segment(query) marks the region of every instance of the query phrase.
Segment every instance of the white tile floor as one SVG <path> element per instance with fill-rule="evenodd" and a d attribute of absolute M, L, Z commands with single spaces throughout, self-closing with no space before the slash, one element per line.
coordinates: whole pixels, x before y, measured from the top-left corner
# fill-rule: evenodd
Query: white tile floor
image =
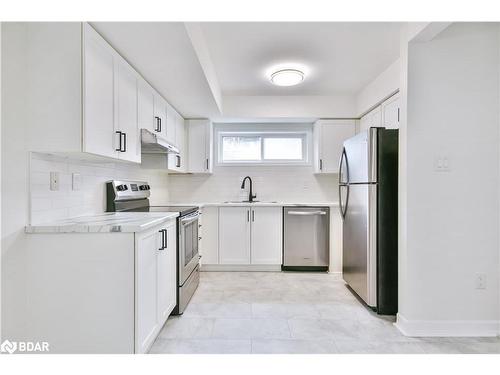
<path fill-rule="evenodd" d="M 244 272 L 202 272 L 200 285 L 184 314 L 179 317 L 170 317 L 149 353 L 444 353 L 500 353 L 500 338 L 409 338 L 402 335 L 394 326 L 392 317 L 380 317 L 361 305 L 338 277 L 323 273 Z"/>

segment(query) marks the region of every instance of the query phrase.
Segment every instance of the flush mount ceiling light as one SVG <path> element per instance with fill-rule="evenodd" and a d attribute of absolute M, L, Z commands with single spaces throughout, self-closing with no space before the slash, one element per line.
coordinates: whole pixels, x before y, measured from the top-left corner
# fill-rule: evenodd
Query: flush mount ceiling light
<path fill-rule="evenodd" d="M 278 86 L 292 86 L 296 85 L 300 83 L 304 80 L 304 74 L 302 71 L 295 69 L 282 69 L 272 73 L 270 79 L 271 83 Z"/>

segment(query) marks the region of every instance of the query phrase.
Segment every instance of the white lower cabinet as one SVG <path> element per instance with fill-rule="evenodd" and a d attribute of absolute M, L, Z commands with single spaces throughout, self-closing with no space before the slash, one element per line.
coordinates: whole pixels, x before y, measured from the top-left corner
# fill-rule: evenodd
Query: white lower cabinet
<path fill-rule="evenodd" d="M 218 207 L 214 206 L 208 206 L 201 209 L 199 234 L 200 236 L 199 249 L 201 257 L 201 264 L 218 264 L 219 255 L 218 244 Z"/>
<path fill-rule="evenodd" d="M 282 264 L 282 207 L 253 207 L 251 213 L 251 264 L 260 264 L 265 265 Z"/>
<path fill-rule="evenodd" d="M 246 207 L 219 207 L 219 264 L 224 265 L 281 265 L 282 253 L 282 207 Z"/>
<path fill-rule="evenodd" d="M 235 265 L 250 264 L 250 207 L 219 207 L 219 264 L 231 264 Z"/>
<path fill-rule="evenodd" d="M 153 229 L 137 236 L 136 243 L 136 353 L 142 353 L 147 352 L 176 304 L 176 226 L 175 221 L 170 224 Z"/>

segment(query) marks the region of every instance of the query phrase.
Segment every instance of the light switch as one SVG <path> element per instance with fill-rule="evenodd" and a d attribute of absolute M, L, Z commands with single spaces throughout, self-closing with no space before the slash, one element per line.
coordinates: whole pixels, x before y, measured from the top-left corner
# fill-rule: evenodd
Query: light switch
<path fill-rule="evenodd" d="M 434 170 L 437 172 L 450 172 L 451 169 L 450 164 L 450 160 L 448 156 L 439 156 L 435 158 L 434 163 Z"/>

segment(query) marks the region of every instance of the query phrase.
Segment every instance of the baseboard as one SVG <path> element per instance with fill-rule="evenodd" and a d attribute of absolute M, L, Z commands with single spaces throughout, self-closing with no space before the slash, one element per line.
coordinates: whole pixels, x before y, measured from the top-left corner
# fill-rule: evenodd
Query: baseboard
<path fill-rule="evenodd" d="M 242 272 L 249 271 L 272 272 L 281 271 L 281 265 L 244 265 L 214 264 L 215 265 L 209 264 L 203 265 L 203 263 L 200 267 L 200 271 L 208 271 L 208 272 L 212 271 L 217 272 L 226 271 L 230 272 L 231 271 L 237 271 Z"/>
<path fill-rule="evenodd" d="M 495 337 L 499 335 L 500 321 L 494 320 L 408 320 L 398 312 L 395 325 L 405 336 L 414 337 Z"/>

